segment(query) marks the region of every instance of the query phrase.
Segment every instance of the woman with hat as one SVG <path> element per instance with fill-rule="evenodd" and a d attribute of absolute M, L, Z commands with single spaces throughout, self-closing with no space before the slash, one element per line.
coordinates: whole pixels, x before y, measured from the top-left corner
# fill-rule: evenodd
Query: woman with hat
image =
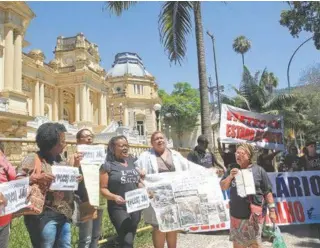
<path fill-rule="evenodd" d="M 261 235 L 263 220 L 263 207 L 265 202 L 269 209 L 269 217 L 274 224 L 276 220 L 276 216 L 274 200 L 272 194 L 272 187 L 266 171 L 262 167 L 252 163 L 253 154 L 254 154 L 252 146 L 246 143 L 238 145 L 236 152 L 236 158 L 237 164 L 232 165 L 225 174 L 220 183 L 222 190 L 226 190 L 230 188 L 230 201 L 229 205 L 230 209 L 230 239 L 233 243 L 233 248 L 238 248 L 251 247 L 256 248 L 261 247 Z M 238 195 L 236 184 L 235 177 L 242 169 L 252 168 L 253 177 L 256 191 L 255 195 L 244 196 L 242 197 Z"/>

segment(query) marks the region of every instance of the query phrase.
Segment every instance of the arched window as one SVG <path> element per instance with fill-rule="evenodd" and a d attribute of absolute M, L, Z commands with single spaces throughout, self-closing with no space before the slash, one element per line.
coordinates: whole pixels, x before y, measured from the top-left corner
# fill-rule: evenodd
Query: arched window
<path fill-rule="evenodd" d="M 68 121 L 69 121 L 69 112 L 65 107 L 63 110 L 63 120 Z"/>

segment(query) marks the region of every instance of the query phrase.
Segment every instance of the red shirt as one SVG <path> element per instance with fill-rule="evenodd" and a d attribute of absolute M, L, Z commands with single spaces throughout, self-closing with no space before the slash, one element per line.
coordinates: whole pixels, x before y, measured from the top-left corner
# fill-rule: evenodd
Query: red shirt
<path fill-rule="evenodd" d="M 0 151 L 0 183 L 5 183 L 16 179 L 16 173 L 15 169 L 12 165 L 6 158 L 4 154 Z M 10 223 L 12 218 L 12 214 L 10 214 L 0 217 L 0 226 L 5 226 Z"/>

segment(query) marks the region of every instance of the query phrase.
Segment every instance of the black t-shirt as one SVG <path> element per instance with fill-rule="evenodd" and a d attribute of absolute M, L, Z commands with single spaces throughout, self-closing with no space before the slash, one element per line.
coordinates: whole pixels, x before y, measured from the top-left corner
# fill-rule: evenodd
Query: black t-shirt
<path fill-rule="evenodd" d="M 307 159 L 304 154 L 304 156 L 300 157 L 298 166 L 299 168 L 299 170 L 310 171 L 320 170 L 320 155 L 318 154 L 317 154 L 313 157 L 307 156 Z"/>
<path fill-rule="evenodd" d="M 288 172 L 300 170 L 298 168 L 298 166 L 300 158 L 296 155 L 291 154 L 287 154 L 285 157 L 283 162 L 281 162 L 278 171 L 281 172 Z"/>
<path fill-rule="evenodd" d="M 227 152 L 225 152 L 222 154 L 222 158 L 224 162 L 224 165 L 227 169 L 231 163 L 232 164 L 236 163 L 236 160 L 235 153 Z"/>
<path fill-rule="evenodd" d="M 107 161 L 101 168 L 101 172 L 107 172 L 109 176 L 108 186 L 108 190 L 112 193 L 121 196 L 125 200 L 125 193 L 129 191 L 137 189 L 137 186 L 139 182 L 140 177 L 138 171 L 136 170 L 134 165 L 135 159 L 131 158 L 127 159 L 128 166 L 126 167 L 122 165 L 118 161 L 109 162 Z M 126 204 L 120 205 L 117 204 L 113 201 L 108 200 L 108 208 L 126 208 Z"/>
<path fill-rule="evenodd" d="M 263 198 L 267 193 L 272 192 L 272 187 L 271 183 L 267 174 L 263 168 L 257 165 L 253 165 L 252 168 L 256 191 L 256 195 L 253 196 L 251 200 L 247 197 L 243 198 L 238 196 L 237 192 L 236 183 L 235 179 L 232 180 L 230 187 L 230 200 L 229 204 L 230 210 L 230 215 L 235 218 L 242 219 L 248 219 L 250 216 L 250 201 L 255 205 L 261 206 L 263 202 Z M 223 180 L 230 175 L 231 167 L 225 174 L 221 180 Z M 235 168 L 234 166 L 231 168 Z"/>
<path fill-rule="evenodd" d="M 203 151 L 199 150 L 196 146 L 196 148 L 188 154 L 187 159 L 192 162 L 202 166 L 206 168 L 212 168 L 216 160 L 214 156 L 211 152 L 207 151 Z"/>
<path fill-rule="evenodd" d="M 267 172 L 275 172 L 275 169 L 272 162 L 272 158 L 271 160 L 269 159 L 263 159 L 264 154 L 260 154 L 258 157 L 257 161 L 258 165 L 259 165 Z"/>

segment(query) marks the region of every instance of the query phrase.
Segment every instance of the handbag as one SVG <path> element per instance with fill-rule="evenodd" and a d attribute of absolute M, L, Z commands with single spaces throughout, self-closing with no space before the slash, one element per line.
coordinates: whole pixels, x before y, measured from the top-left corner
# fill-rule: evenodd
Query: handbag
<path fill-rule="evenodd" d="M 43 184 L 36 184 L 36 183 L 29 186 L 29 194 L 28 199 L 31 205 L 25 208 L 24 208 L 13 214 L 13 217 L 19 217 L 23 215 L 40 215 L 43 211 L 44 206 L 45 202 L 46 194 L 48 190 L 48 186 Z M 42 172 L 42 163 L 39 157 L 39 155 L 35 155 L 35 166 L 32 175 L 40 175 Z"/>
<path fill-rule="evenodd" d="M 81 202 L 80 197 L 76 195 L 74 201 L 74 211 L 72 217 L 72 222 L 77 225 L 77 224 L 85 222 L 89 220 L 95 219 L 98 217 L 97 210 L 97 209 L 88 202 Z"/>
<path fill-rule="evenodd" d="M 262 206 L 255 205 L 253 202 L 253 198 L 252 196 L 248 196 L 248 198 L 250 205 L 250 221 L 252 221 L 258 224 L 263 224 L 264 218 L 264 209 L 263 207 L 264 203 L 262 203 Z"/>

